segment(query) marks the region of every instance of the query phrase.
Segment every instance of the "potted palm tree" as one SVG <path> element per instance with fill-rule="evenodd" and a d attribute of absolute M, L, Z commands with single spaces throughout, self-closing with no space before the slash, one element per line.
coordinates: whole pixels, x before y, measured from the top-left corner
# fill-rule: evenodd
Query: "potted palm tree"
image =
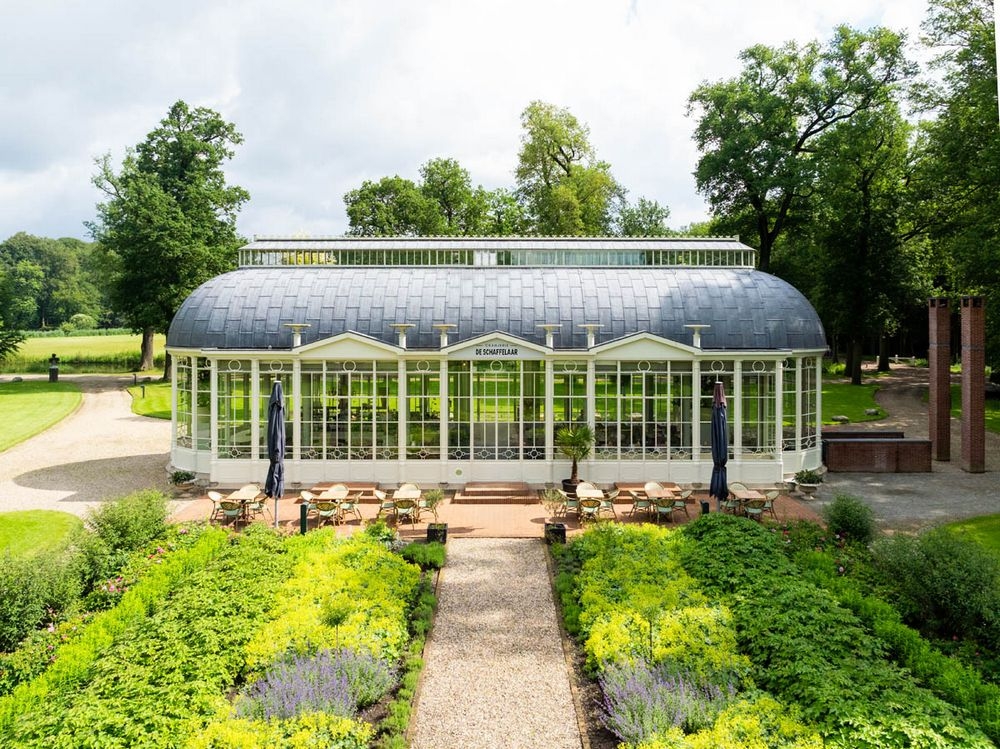
<path fill-rule="evenodd" d="M 567 479 L 563 479 L 563 490 L 575 496 L 575 489 L 580 480 L 578 476 L 578 461 L 587 459 L 593 448 L 595 440 L 595 433 L 588 424 L 578 424 L 560 428 L 556 434 L 555 443 L 560 452 L 572 461 L 571 476 Z"/>

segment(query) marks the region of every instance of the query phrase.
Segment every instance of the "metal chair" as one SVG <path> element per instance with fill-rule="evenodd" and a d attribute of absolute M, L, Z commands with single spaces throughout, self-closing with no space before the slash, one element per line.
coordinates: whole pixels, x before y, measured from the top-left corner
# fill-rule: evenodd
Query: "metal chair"
<path fill-rule="evenodd" d="M 772 518 L 776 521 L 778 520 L 774 508 L 774 503 L 780 494 L 779 490 L 773 490 L 765 492 L 764 509 L 764 513 L 770 514 Z"/>
<path fill-rule="evenodd" d="M 692 495 L 693 491 L 689 489 L 681 492 L 678 496 L 673 499 L 673 512 L 683 512 L 688 519 L 690 519 L 690 515 L 688 511 L 687 499 Z"/>
<path fill-rule="evenodd" d="M 410 499 L 400 499 L 395 501 L 395 515 L 397 526 L 402 522 L 409 520 L 411 525 L 415 525 L 418 518 L 419 510 L 416 500 Z"/>
<path fill-rule="evenodd" d="M 654 516 L 657 523 L 658 523 L 662 517 L 672 522 L 672 516 L 675 509 L 674 506 L 674 500 L 671 498 L 664 498 L 660 499 L 657 499 L 653 505 Z"/>
<path fill-rule="evenodd" d="M 317 522 L 317 528 L 332 520 L 336 523 L 339 510 L 339 503 L 336 501 L 328 501 L 320 500 L 315 503 L 315 515 Z"/>
<path fill-rule="evenodd" d="M 395 503 L 387 494 L 387 493 L 379 489 L 374 489 L 373 493 L 379 504 L 379 508 L 376 514 L 376 519 L 380 517 L 383 513 L 395 515 Z"/>
<path fill-rule="evenodd" d="M 220 504 L 224 499 L 223 495 L 215 491 L 208 491 L 207 495 L 212 504 L 212 509 L 209 520 L 210 524 L 213 521 L 218 519 L 221 514 Z"/>
<path fill-rule="evenodd" d="M 361 523 L 362 517 L 358 504 L 362 496 L 361 491 L 353 495 L 339 501 L 338 505 L 337 522 L 341 524 L 346 523 L 346 514 L 353 514 Z"/>
<path fill-rule="evenodd" d="M 584 522 L 588 520 L 597 520 L 602 507 L 602 500 L 595 498 L 584 498 L 579 500 L 579 513 L 580 521 Z"/>
<path fill-rule="evenodd" d="M 651 500 L 647 497 L 629 489 L 628 493 L 632 500 L 632 506 L 629 511 L 629 517 L 633 517 L 636 512 L 644 512 L 647 514 L 651 514 L 653 509 Z"/>
<path fill-rule="evenodd" d="M 743 511 L 746 516 L 752 520 L 761 521 L 764 513 L 765 513 L 765 500 L 762 499 L 748 500 L 743 507 Z"/>
<path fill-rule="evenodd" d="M 237 526 L 244 517 L 244 508 L 243 503 L 234 500 L 222 499 L 219 503 L 219 508 L 223 517 L 227 522 L 231 522 Z"/>
<path fill-rule="evenodd" d="M 601 506 L 598 514 L 603 513 L 610 512 L 612 516 L 616 521 L 618 520 L 616 510 L 614 505 L 615 501 L 620 494 L 620 490 L 616 487 L 604 493 L 604 497 L 601 501 Z"/>
<path fill-rule="evenodd" d="M 571 496 L 561 489 L 556 489 L 562 497 L 563 501 L 562 515 L 566 515 L 573 511 L 579 518 L 580 513 L 579 500 L 576 496 Z"/>

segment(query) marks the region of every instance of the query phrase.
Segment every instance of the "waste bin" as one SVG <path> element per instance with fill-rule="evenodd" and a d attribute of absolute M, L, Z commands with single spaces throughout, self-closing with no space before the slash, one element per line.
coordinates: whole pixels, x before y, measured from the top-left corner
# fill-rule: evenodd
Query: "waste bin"
<path fill-rule="evenodd" d="M 701 509 L 701 515 L 709 514 L 710 510 L 710 505 L 709 501 L 703 500 L 700 501 Z"/>
<path fill-rule="evenodd" d="M 54 354 L 52 354 L 49 361 L 49 382 L 58 382 L 59 366 L 59 358 Z"/>
<path fill-rule="evenodd" d="M 447 535 L 448 523 L 429 523 L 427 529 L 427 537 L 426 539 L 428 543 L 435 542 L 445 544 L 447 540 Z"/>

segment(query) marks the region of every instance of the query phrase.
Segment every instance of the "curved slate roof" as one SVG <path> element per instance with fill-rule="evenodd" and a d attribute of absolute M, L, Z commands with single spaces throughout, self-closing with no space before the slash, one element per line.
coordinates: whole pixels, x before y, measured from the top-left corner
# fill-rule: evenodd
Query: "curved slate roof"
<path fill-rule="evenodd" d="M 218 276 L 199 287 L 183 302 L 168 331 L 167 346 L 174 348 L 262 349 L 291 347 L 291 331 L 283 323 L 310 323 L 302 333 L 303 345 L 351 331 L 395 345 L 398 337 L 391 323 L 413 323 L 407 337 L 408 348 L 438 348 L 439 335 L 432 325 L 447 322 L 457 325 L 449 333 L 449 346 L 498 330 L 543 345 L 546 337 L 539 324 L 562 323 L 555 339 L 556 348 L 585 348 L 586 332 L 577 326 L 592 323 L 603 325 L 596 335 L 598 344 L 644 331 L 688 345 L 693 337 L 686 324 L 708 324 L 701 337 L 704 349 L 825 349 L 827 341 L 818 315 L 803 295 L 782 279 L 747 268 L 669 268 L 385 267 L 290 266 L 286 267 L 247 267 Z"/>

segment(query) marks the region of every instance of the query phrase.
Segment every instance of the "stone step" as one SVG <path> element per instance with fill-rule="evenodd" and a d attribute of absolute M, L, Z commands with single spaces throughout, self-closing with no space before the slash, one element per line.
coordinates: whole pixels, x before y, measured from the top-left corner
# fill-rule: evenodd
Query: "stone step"
<path fill-rule="evenodd" d="M 472 482 L 459 489 L 451 501 L 457 504 L 516 504 L 527 505 L 539 503 L 539 492 L 523 482 Z"/>

